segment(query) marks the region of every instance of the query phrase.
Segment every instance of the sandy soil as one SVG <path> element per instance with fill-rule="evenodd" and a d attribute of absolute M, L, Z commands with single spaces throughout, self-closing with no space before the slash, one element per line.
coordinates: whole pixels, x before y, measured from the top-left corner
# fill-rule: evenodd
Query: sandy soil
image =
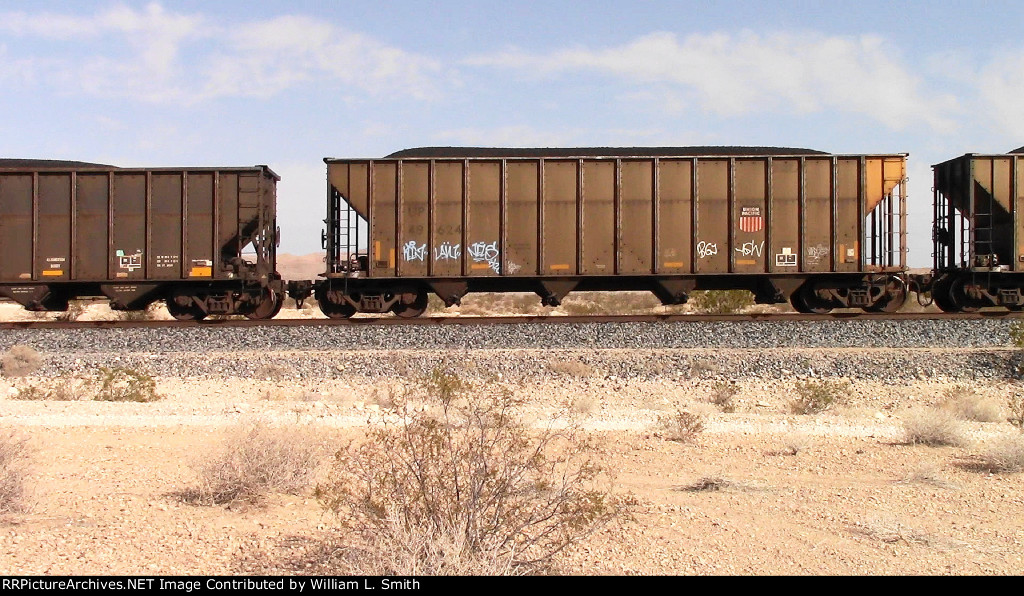
<path fill-rule="evenodd" d="M 1019 574 L 1024 567 L 1024 475 L 983 473 L 971 469 L 971 456 L 1000 435 L 1018 432 L 1006 422 L 965 423 L 966 446 L 937 448 L 902 444 L 902 423 L 914 408 L 940 403 L 943 383 L 924 381 L 898 386 L 864 383 L 853 386 L 850 402 L 833 413 L 805 416 L 786 413 L 792 384 L 741 383 L 736 413 L 722 413 L 705 401 L 712 384 L 706 381 L 607 383 L 565 378 L 525 386 L 526 418 L 543 424 L 562 405 L 569 405 L 600 446 L 599 461 L 617 474 L 616 490 L 633 494 L 638 504 L 632 519 L 607 528 L 568 554 L 560 563 L 563 572 L 579 574 Z M 196 467 L 238 423 L 256 419 L 297 426 L 333 449 L 381 416 L 370 385 L 354 378 L 304 384 L 281 381 L 159 379 L 163 401 L 146 404 L 124 403 L 20 401 L 10 397 L 32 379 L 0 379 L 0 428 L 14 428 L 33 448 L 31 512 L 7 515 L 0 522 L 0 574 L 180 574 L 323 573 L 313 554 L 336 525 L 310 495 L 274 495 L 263 508 L 202 507 L 184 503 L 178 495 L 197 483 Z M 706 429 L 690 444 L 662 438 L 659 421 L 681 405 L 706 415 Z M 981 388 L 986 397 L 1002 400 L 1012 388 L 994 383 Z M 714 479 L 721 491 L 694 491 L 693 485 Z"/>

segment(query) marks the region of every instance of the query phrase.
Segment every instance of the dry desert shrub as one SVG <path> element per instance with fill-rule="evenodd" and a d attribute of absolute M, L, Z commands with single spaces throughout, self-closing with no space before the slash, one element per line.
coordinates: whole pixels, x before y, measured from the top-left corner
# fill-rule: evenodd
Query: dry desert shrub
<path fill-rule="evenodd" d="M 13 398 L 19 400 L 73 401 L 77 401 L 90 392 L 91 382 L 87 379 L 77 379 L 66 377 L 62 377 L 50 383 L 35 385 L 30 385 L 20 388 Z"/>
<path fill-rule="evenodd" d="M 279 381 L 284 379 L 288 375 L 288 371 L 283 367 L 277 364 L 271 363 L 268 363 L 259 365 L 254 372 L 254 377 L 257 379 L 269 381 Z"/>
<path fill-rule="evenodd" d="M 495 315 L 536 314 L 549 312 L 553 309 L 542 306 L 540 297 L 533 293 L 472 293 L 463 298 L 459 311 L 463 315 L 475 315 L 484 316 Z"/>
<path fill-rule="evenodd" d="M 569 295 L 559 309 L 567 314 L 577 316 L 596 315 L 641 314 L 653 312 L 662 304 L 652 293 L 646 292 L 580 292 Z"/>
<path fill-rule="evenodd" d="M 712 376 L 718 373 L 720 369 L 718 365 L 712 361 L 702 359 L 700 360 L 694 360 L 690 365 L 690 377 L 697 377 Z"/>
<path fill-rule="evenodd" d="M 27 507 L 25 482 L 29 473 L 30 459 L 26 439 L 20 437 L 10 431 L 0 431 L 0 513 L 16 513 L 24 511 Z"/>
<path fill-rule="evenodd" d="M 908 444 L 918 444 L 930 446 L 958 446 L 963 445 L 965 441 L 961 422 L 957 418 L 947 411 L 935 408 L 920 409 L 909 413 L 903 422 L 904 436 L 904 442 Z"/>
<path fill-rule="evenodd" d="M 600 400 L 591 395 L 585 395 L 572 400 L 570 404 L 569 409 L 572 413 L 582 415 L 589 415 L 600 408 Z"/>
<path fill-rule="evenodd" d="M 1013 394 L 1008 399 L 1008 407 L 1010 414 L 1007 419 L 1009 423 L 1023 432 L 1024 432 L 1024 394 Z"/>
<path fill-rule="evenodd" d="M 10 348 L 0 360 L 0 367 L 5 377 L 20 377 L 28 375 L 40 368 L 42 363 L 42 359 L 38 352 L 33 348 L 26 345 L 18 344 Z"/>
<path fill-rule="evenodd" d="M 943 406 L 961 419 L 982 422 L 998 422 L 1003 420 L 1002 412 L 1000 406 L 996 401 L 981 396 L 972 388 L 966 385 L 958 384 L 946 389 L 944 393 Z"/>
<path fill-rule="evenodd" d="M 493 383 L 471 384 L 454 373 L 438 370 L 399 397 L 404 400 L 417 398 L 433 406 L 420 411 L 399 403 L 394 417 L 370 431 L 366 441 L 339 451 L 329 480 L 316 489 L 319 499 L 328 510 L 336 514 L 348 537 L 342 572 L 375 575 L 516 574 L 546 570 L 560 552 L 588 536 L 621 513 L 625 502 L 612 495 L 603 484 L 607 477 L 592 460 L 590 445 L 581 440 L 576 429 L 532 431 L 522 423 L 517 413 L 520 402 L 510 391 Z"/>
<path fill-rule="evenodd" d="M 718 476 L 712 476 L 702 478 L 693 483 L 679 487 L 677 490 L 685 492 L 718 492 L 730 487 L 735 486 L 733 482 L 725 478 Z"/>
<path fill-rule="evenodd" d="M 700 415 L 681 409 L 677 409 L 676 413 L 666 418 L 661 421 L 661 434 L 665 439 L 677 442 L 690 442 L 696 439 L 697 436 L 704 431 L 704 417 Z"/>
<path fill-rule="evenodd" d="M 789 403 L 790 411 L 795 414 L 807 415 L 821 413 L 835 406 L 844 401 L 845 393 L 848 388 L 845 384 L 838 381 L 820 380 L 798 381 L 794 388 L 796 395 Z"/>
<path fill-rule="evenodd" d="M 710 290 L 708 291 L 696 291 L 691 294 L 689 302 L 692 306 L 694 312 L 705 314 L 735 314 L 754 304 L 753 294 L 745 290 Z"/>
<path fill-rule="evenodd" d="M 1005 435 L 993 441 L 977 458 L 980 468 L 991 472 L 1014 473 L 1024 471 L 1024 435 Z"/>
<path fill-rule="evenodd" d="M 855 523 L 851 528 L 853 532 L 884 543 L 891 543 L 902 542 L 907 544 L 914 543 L 929 545 L 935 543 L 934 539 L 924 532 L 919 531 L 896 519 L 880 519 L 876 518 Z"/>
<path fill-rule="evenodd" d="M 294 427 L 274 428 L 260 422 L 237 427 L 227 435 L 218 452 L 209 459 L 199 465 L 200 485 L 182 495 L 186 501 L 203 505 L 238 503 L 254 505 L 261 503 L 270 493 L 298 494 L 310 486 L 320 460 L 320 450 L 317 443 L 305 429 Z"/>
<path fill-rule="evenodd" d="M 784 437 L 784 445 L 780 448 L 768 451 L 766 454 L 776 456 L 794 456 L 807 449 L 811 446 L 811 439 L 806 435 L 798 433 L 794 433 Z"/>
<path fill-rule="evenodd" d="M 941 472 L 937 466 L 933 464 L 925 464 L 910 472 L 902 479 L 897 481 L 898 484 L 926 484 L 942 488 L 951 489 L 956 489 L 957 486 L 942 476 Z"/>
<path fill-rule="evenodd" d="M 738 386 L 733 383 L 725 382 L 720 382 L 715 384 L 711 391 L 709 398 L 709 402 L 717 406 L 723 413 L 734 413 L 736 409 L 734 398 L 739 391 Z"/>

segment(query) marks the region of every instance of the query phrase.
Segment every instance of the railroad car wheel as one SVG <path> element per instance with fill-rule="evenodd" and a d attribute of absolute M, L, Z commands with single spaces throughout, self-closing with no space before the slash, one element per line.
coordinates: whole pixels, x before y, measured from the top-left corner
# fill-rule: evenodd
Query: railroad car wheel
<path fill-rule="evenodd" d="M 165 300 L 168 313 L 177 320 L 184 321 L 201 320 L 206 317 L 206 313 L 190 298 L 186 296 Z M 187 304 L 183 305 L 179 303 L 179 300 L 188 300 Z"/>
<path fill-rule="evenodd" d="M 344 299 L 340 292 L 327 292 L 322 297 L 318 297 L 318 303 L 322 312 L 330 319 L 344 319 L 349 318 L 354 315 L 357 311 L 356 307 L 352 305 Z M 330 297 L 331 293 L 336 293 L 340 302 L 332 301 Z"/>
<path fill-rule="evenodd" d="M 801 313 L 810 314 L 827 314 L 833 309 L 822 304 L 822 301 L 818 298 L 813 290 L 813 286 L 809 284 L 801 285 L 792 295 L 790 299 L 794 309 Z"/>
<path fill-rule="evenodd" d="M 907 296 L 906 287 L 902 285 L 894 292 L 888 293 L 877 302 L 869 307 L 863 309 L 868 312 L 885 313 L 895 313 L 902 307 L 906 300 Z"/>
<path fill-rule="evenodd" d="M 421 290 L 417 293 L 411 293 L 403 294 L 401 299 L 392 307 L 392 311 L 398 316 L 402 318 L 414 318 L 420 316 L 426 311 L 429 300 L 427 292 Z M 408 302 L 404 301 L 407 299 L 411 300 Z"/>
<path fill-rule="evenodd" d="M 945 278 L 941 278 L 933 284 L 931 292 L 933 302 L 938 308 L 944 312 L 955 312 L 959 310 L 958 306 L 953 300 L 950 294 L 950 282 Z"/>
<path fill-rule="evenodd" d="M 262 320 L 271 319 L 279 313 L 283 305 L 284 300 L 284 296 L 276 293 L 269 289 L 267 289 L 262 298 L 258 306 L 251 312 L 244 315 L 251 320 Z"/>
<path fill-rule="evenodd" d="M 966 279 L 962 277 L 954 280 L 951 284 L 949 294 L 952 301 L 956 306 L 956 309 L 962 312 L 977 312 L 982 306 L 968 296 L 964 288 L 966 284 Z"/>

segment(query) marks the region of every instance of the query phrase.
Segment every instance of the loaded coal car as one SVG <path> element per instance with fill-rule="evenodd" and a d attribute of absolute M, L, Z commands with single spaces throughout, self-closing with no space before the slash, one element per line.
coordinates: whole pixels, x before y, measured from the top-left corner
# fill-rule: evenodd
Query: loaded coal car
<path fill-rule="evenodd" d="M 257 319 L 273 317 L 280 309 L 286 290 L 276 270 L 276 183 L 280 178 L 266 166 L 235 168 L 120 168 L 88 163 L 21 160 L 0 160 L 0 296 L 16 301 L 31 311 L 66 311 L 69 299 L 105 297 L 116 310 L 137 310 L 163 299 L 171 315 L 181 320 L 200 319 L 210 314 L 240 314 Z"/>
<path fill-rule="evenodd" d="M 933 190 L 933 266 L 931 292 L 935 304 L 945 311 L 974 311 L 984 307 L 999 306 L 1014 310 L 1024 309 L 1024 146 L 1007 154 L 967 154 L 933 166 L 934 183 Z"/>
<path fill-rule="evenodd" d="M 557 305 L 571 291 L 650 290 L 665 304 L 683 304 L 693 290 L 748 289 L 759 303 L 791 302 L 801 312 L 822 312 L 849 306 L 877 312 L 897 310 L 906 298 L 905 155 L 832 155 L 810 150 L 760 147 L 686 147 L 678 148 L 577 148 L 567 149 L 424 148 L 401 151 L 381 159 L 328 159 L 328 205 L 324 243 L 327 268 L 315 291 L 322 310 L 330 317 L 343 318 L 358 312 L 393 312 L 406 318 L 424 313 L 430 291 L 451 306 L 468 292 L 536 292 L 545 305 Z"/>

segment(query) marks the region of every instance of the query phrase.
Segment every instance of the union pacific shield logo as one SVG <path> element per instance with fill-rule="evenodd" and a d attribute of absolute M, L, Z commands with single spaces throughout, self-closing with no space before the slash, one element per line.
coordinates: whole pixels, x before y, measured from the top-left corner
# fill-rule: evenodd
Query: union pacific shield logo
<path fill-rule="evenodd" d="M 763 228 L 764 220 L 761 214 L 760 207 L 742 207 L 739 222 L 739 227 L 741 231 L 751 233 L 760 232 Z"/>

